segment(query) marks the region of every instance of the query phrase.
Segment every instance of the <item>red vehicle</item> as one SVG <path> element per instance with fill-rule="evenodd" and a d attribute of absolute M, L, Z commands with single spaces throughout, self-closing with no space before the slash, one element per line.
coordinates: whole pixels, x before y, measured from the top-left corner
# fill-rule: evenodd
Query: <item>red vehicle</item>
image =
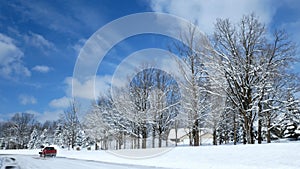
<path fill-rule="evenodd" d="M 56 157 L 57 151 L 54 147 L 45 147 L 45 149 L 44 147 L 40 153 L 39 151 L 40 156 L 43 157 L 49 156 L 52 157 Z"/>

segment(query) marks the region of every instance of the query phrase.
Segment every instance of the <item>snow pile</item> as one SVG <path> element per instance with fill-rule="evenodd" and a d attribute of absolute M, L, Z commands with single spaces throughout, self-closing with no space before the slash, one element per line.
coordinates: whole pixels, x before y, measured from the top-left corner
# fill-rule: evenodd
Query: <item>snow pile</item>
<path fill-rule="evenodd" d="M 14 158 L 0 157 L 0 168 L 3 169 L 3 168 L 8 169 L 20 169 L 20 168 L 16 162 Z"/>
<path fill-rule="evenodd" d="M 165 149 L 162 154 L 149 158 L 133 158 L 133 156 L 126 158 L 119 156 L 125 156 L 139 153 L 142 155 L 155 151 L 160 152 L 156 149 L 136 150 L 102 151 L 88 151 L 86 150 L 78 151 L 58 150 L 58 157 L 64 157 L 85 160 L 90 160 L 113 163 L 149 166 L 171 168 L 183 168 L 188 169 L 205 168 L 216 169 L 220 168 L 225 169 L 254 169 L 252 168 L 261 169 L 296 169 L 300 168 L 300 162 L 299 164 L 300 154 L 299 152 L 300 148 L 300 142 L 290 142 L 288 143 L 277 143 L 257 145 L 244 145 L 230 146 L 231 145 L 218 146 L 182 147 L 178 147 L 171 149 Z M 1 150 L 0 154 L 26 154 L 38 156 L 37 150 L 22 150 L 18 151 L 14 150 Z M 114 155 L 113 153 L 117 154 L 118 156 Z"/>

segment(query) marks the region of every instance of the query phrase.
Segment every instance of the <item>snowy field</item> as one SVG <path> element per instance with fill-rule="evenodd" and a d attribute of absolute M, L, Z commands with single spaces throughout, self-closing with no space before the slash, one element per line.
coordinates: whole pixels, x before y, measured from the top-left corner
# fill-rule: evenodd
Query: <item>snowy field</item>
<path fill-rule="evenodd" d="M 150 155 L 161 153 L 160 149 L 134 150 L 124 150 L 108 152 L 106 151 L 90 151 L 84 150 L 78 151 L 58 150 L 57 158 L 47 158 L 45 159 L 38 156 L 38 150 L 1 150 L 0 153 L 2 157 L 11 157 L 16 158 L 16 162 L 20 165 L 22 169 L 40 169 L 38 168 L 49 169 L 54 168 L 59 169 L 70 168 L 74 169 L 89 168 L 93 169 L 100 168 L 111 168 L 115 169 L 134 168 L 143 168 L 147 169 L 154 168 L 161 168 L 208 169 L 293 169 L 300 169 L 300 142 L 277 143 L 257 145 L 239 145 L 235 146 L 231 145 L 216 146 L 184 147 L 179 147 L 171 149 L 163 149 L 163 153 L 155 156 Z M 133 158 L 137 156 L 152 156 L 147 158 Z"/>

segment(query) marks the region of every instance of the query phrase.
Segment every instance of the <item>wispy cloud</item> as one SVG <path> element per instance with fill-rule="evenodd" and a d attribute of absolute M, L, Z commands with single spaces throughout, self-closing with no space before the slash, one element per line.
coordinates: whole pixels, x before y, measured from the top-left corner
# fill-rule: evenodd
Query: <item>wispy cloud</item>
<path fill-rule="evenodd" d="M 78 55 L 81 49 L 84 45 L 87 39 L 83 39 L 85 38 L 81 39 L 73 46 L 72 47 L 75 51 L 75 53 L 76 51 Z"/>
<path fill-rule="evenodd" d="M 275 13 L 276 9 L 276 3 L 271 0 L 263 0 L 265 1 L 257 0 L 253 0 L 249 1 L 243 0 L 221 0 L 223 1 L 215 0 L 209 0 L 211 1 L 203 0 L 188 0 L 190 1 L 174 0 L 171 1 L 167 0 L 156 0 L 151 2 L 151 6 L 154 11 L 170 13 L 187 19 L 193 22 L 197 22 L 200 29 L 207 33 L 212 33 L 214 25 L 216 18 L 230 18 L 234 22 L 240 20 L 241 16 L 249 14 L 253 12 L 257 14 L 263 22 L 267 23 L 267 24 L 271 21 L 272 17 Z"/>
<path fill-rule="evenodd" d="M 42 73 L 47 73 L 52 70 L 52 68 L 44 65 L 38 65 L 34 67 L 33 66 L 32 70 Z"/>
<path fill-rule="evenodd" d="M 20 104 L 25 105 L 32 104 L 36 104 L 37 103 L 37 99 L 33 96 L 24 94 L 20 94 L 22 95 L 19 95 L 19 100 Z"/>
<path fill-rule="evenodd" d="M 28 110 L 24 112 L 32 114 L 35 116 L 36 120 L 37 120 L 42 123 L 46 122 L 47 121 L 53 121 L 58 120 L 59 116 L 59 115 L 63 113 L 63 110 L 47 111 L 42 112 L 38 112 L 34 110 Z"/>
<path fill-rule="evenodd" d="M 30 77 L 31 73 L 28 68 L 24 65 L 23 60 L 24 53 L 16 46 L 14 40 L 11 38 L 5 35 L 0 33 L 0 77 L 8 79 L 15 79 L 19 77 Z"/>
<path fill-rule="evenodd" d="M 56 108 L 67 108 L 70 104 L 71 98 L 69 98 L 65 96 L 64 97 L 56 99 L 53 99 L 49 104 L 51 107 Z"/>
<path fill-rule="evenodd" d="M 101 15 L 101 7 L 94 7 L 90 5 L 80 1 L 67 1 L 69 2 L 60 1 L 54 4 L 50 2 L 44 1 L 35 1 L 34 3 L 25 1 L 20 1 L 19 3 L 15 3 L 11 2 L 10 6 L 12 6 L 14 10 L 21 14 L 25 20 L 30 20 L 44 27 L 45 25 L 49 29 L 56 31 L 65 33 L 69 33 L 73 35 L 78 35 L 82 33 L 82 31 L 86 31 L 86 29 L 94 31 L 100 27 L 100 22 L 98 22 L 102 20 L 103 15 Z M 62 11 L 62 6 L 64 7 Z"/>
<path fill-rule="evenodd" d="M 59 119 L 60 115 L 61 114 L 65 112 L 62 110 L 56 110 L 54 111 L 46 111 L 42 113 L 37 116 L 37 120 L 41 122 L 44 122 L 48 120 L 49 121 L 54 121 Z"/>
<path fill-rule="evenodd" d="M 31 32 L 30 31 L 28 35 L 24 35 L 24 39 L 27 44 L 38 48 L 42 50 L 51 49 L 55 49 L 55 45 L 51 42 L 48 40 L 43 36 L 39 34 Z"/>
<path fill-rule="evenodd" d="M 111 84 L 112 76 L 108 75 L 104 75 L 106 76 L 98 76 L 86 78 L 86 80 L 84 81 L 79 81 L 78 79 L 71 77 L 67 77 L 65 80 L 67 87 L 66 91 L 67 95 L 77 98 L 92 100 L 99 96 L 99 94 L 107 94 L 107 93 L 110 88 Z"/>

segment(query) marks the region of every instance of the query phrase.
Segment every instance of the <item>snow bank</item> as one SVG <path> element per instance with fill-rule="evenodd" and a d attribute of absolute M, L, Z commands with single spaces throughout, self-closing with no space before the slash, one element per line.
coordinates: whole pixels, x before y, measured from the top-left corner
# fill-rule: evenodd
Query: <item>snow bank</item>
<path fill-rule="evenodd" d="M 153 153 L 153 151 L 158 151 L 158 149 L 135 150 L 105 151 L 88 151 L 86 150 L 78 151 L 58 150 L 58 157 L 64 157 L 77 159 L 90 160 L 123 164 L 133 164 L 159 167 L 174 168 L 181 168 L 192 169 L 201 168 L 220 169 L 218 168 L 227 169 L 283 169 L 296 169 L 300 168 L 300 162 L 299 164 L 300 154 L 299 152 L 300 148 L 300 142 L 290 142 L 288 143 L 277 143 L 257 145 L 237 145 L 235 146 L 231 145 L 217 146 L 183 147 L 178 147 L 171 149 L 165 149 L 162 154 L 148 158 L 135 158 L 128 156 L 128 154 L 141 155 L 145 156 L 148 153 Z M 38 155 L 38 150 L 1 150 L 0 154 L 19 154 Z"/>

